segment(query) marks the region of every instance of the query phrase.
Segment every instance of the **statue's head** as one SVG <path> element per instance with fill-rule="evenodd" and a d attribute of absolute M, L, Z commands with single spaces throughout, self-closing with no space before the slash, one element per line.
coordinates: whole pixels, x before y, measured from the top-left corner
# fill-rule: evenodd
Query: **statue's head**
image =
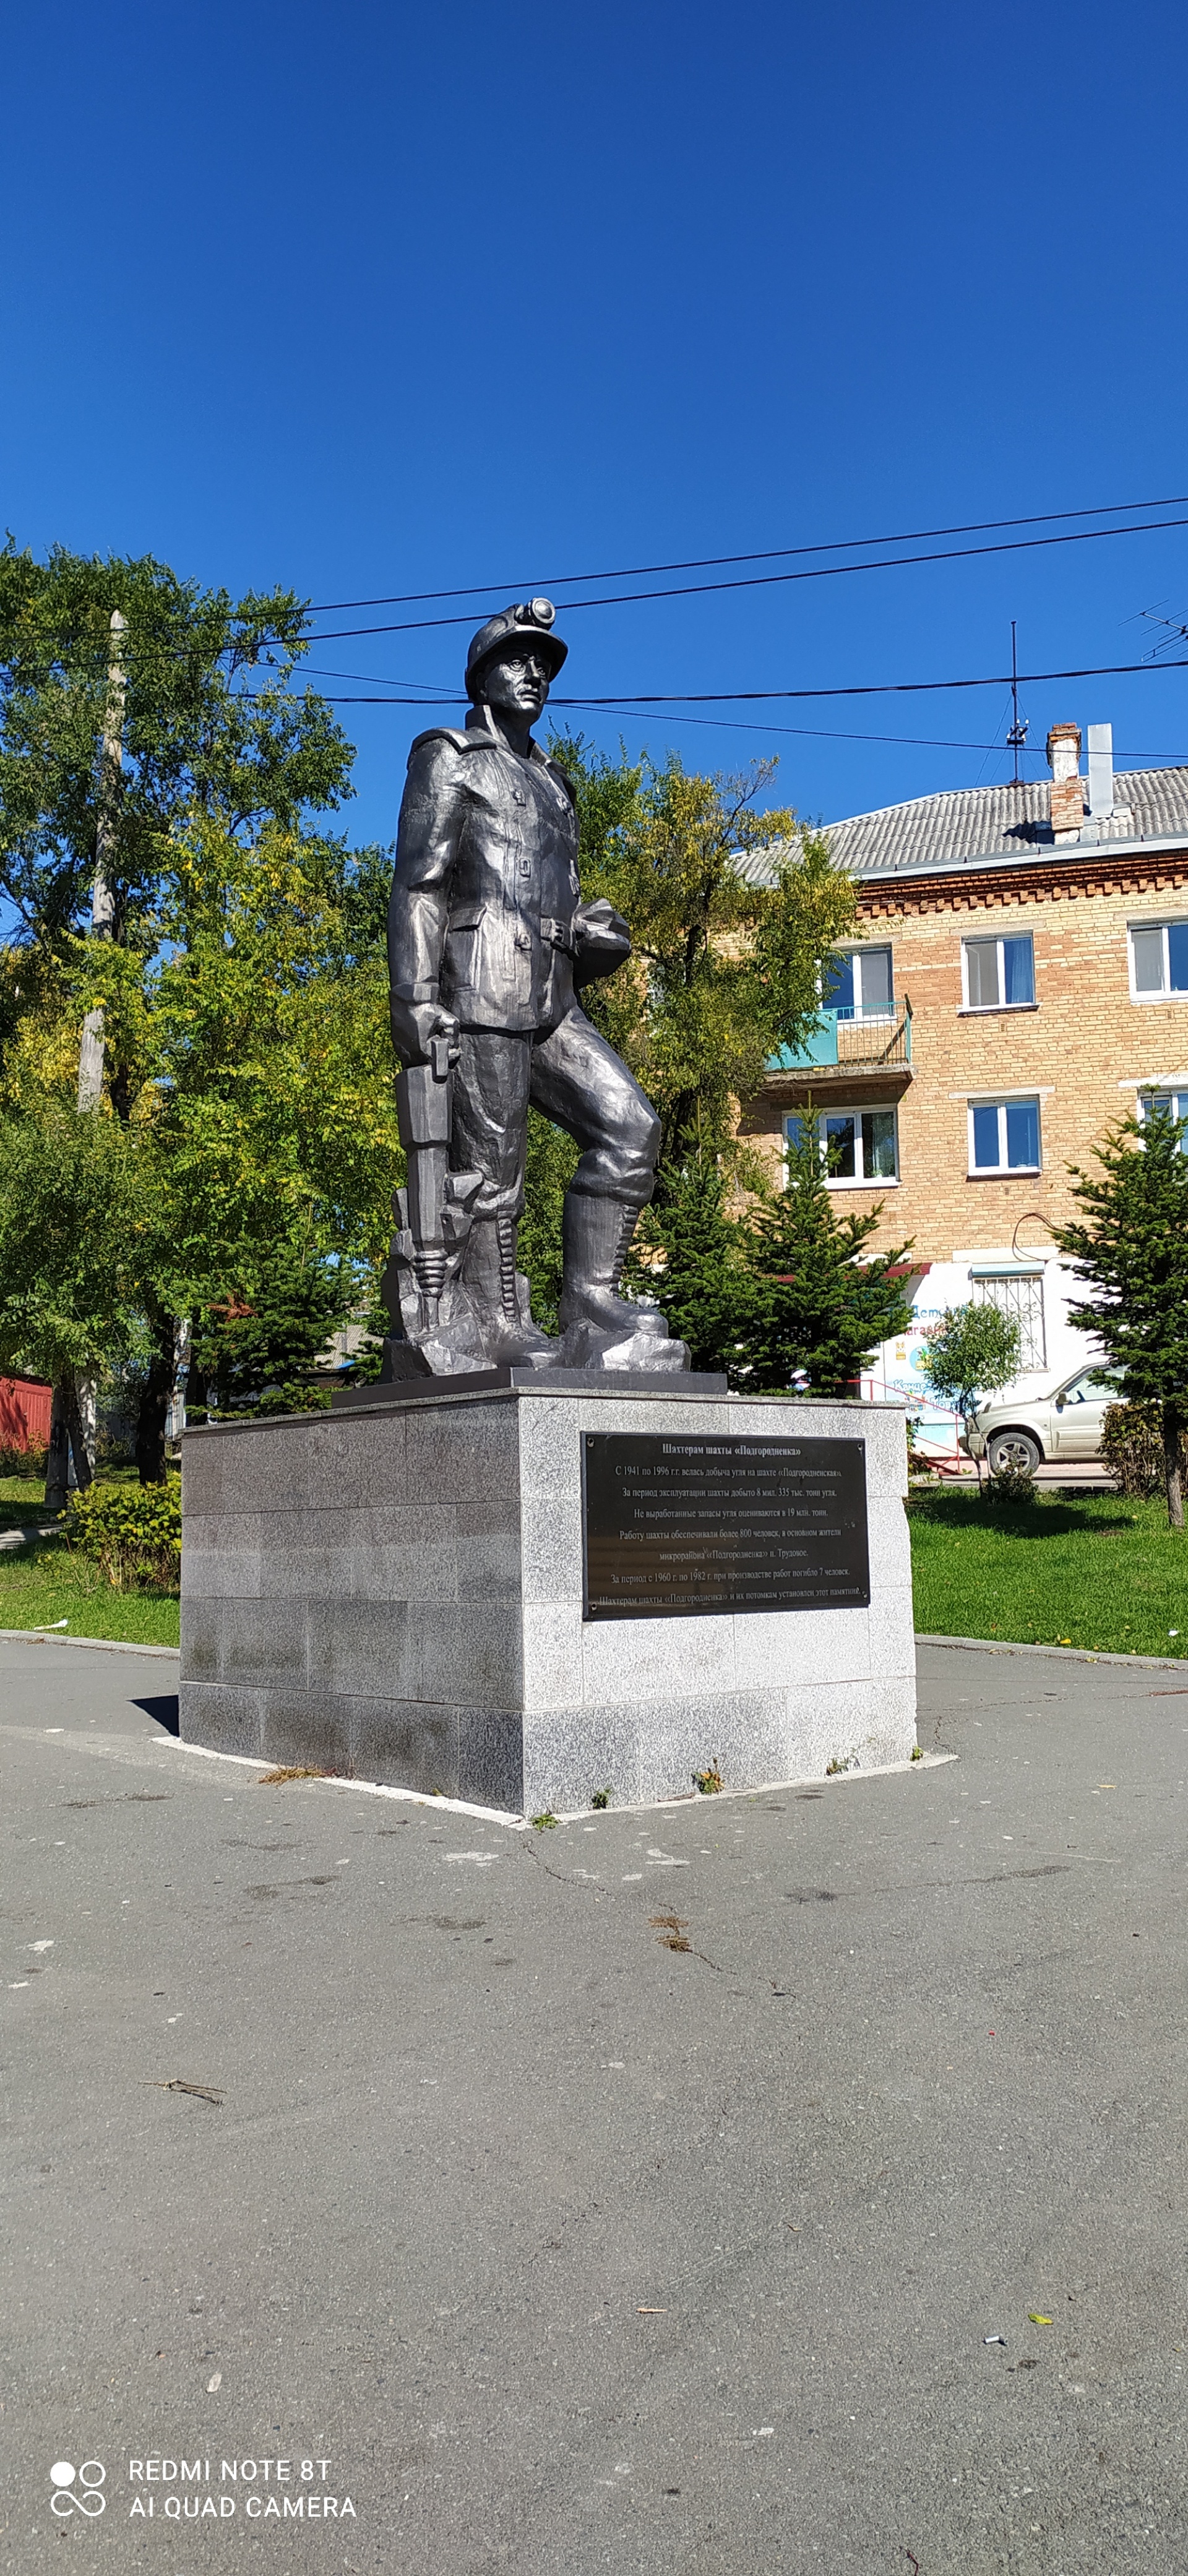
<path fill-rule="evenodd" d="M 467 654 L 466 685 L 469 696 L 530 724 L 538 718 L 547 699 L 550 682 L 566 659 L 568 647 L 553 631 L 555 611 L 549 600 L 539 597 L 524 603 L 517 603 L 496 614 L 473 637 Z"/>

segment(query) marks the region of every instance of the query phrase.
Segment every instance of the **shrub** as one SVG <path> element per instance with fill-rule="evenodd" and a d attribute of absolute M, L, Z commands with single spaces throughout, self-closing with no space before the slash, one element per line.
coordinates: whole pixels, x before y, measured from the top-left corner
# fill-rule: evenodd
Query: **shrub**
<path fill-rule="evenodd" d="M 1131 1498 L 1152 1498 L 1164 1493 L 1166 1476 L 1162 1426 L 1162 1408 L 1158 1401 L 1111 1404 L 1105 1412 L 1100 1452 L 1120 1493 Z"/>
<path fill-rule="evenodd" d="M 8 1443 L 0 1443 L 0 1477 L 16 1476 L 44 1480 L 47 1462 L 47 1443 L 31 1437 L 24 1448 Z"/>
<path fill-rule="evenodd" d="M 1008 1510 L 1018 1510 L 1035 1501 L 1036 1491 L 1034 1475 L 1026 1469 L 1009 1466 L 992 1471 L 988 1476 L 984 1489 L 984 1499 L 991 1507 Z"/>
<path fill-rule="evenodd" d="M 151 1589 L 177 1593 L 180 1587 L 181 1523 L 180 1486 L 175 1478 L 167 1486 L 131 1487 L 95 1484 L 85 1493 L 71 1498 L 65 1532 L 69 1547 L 98 1565 L 113 1588 L 121 1590 Z"/>

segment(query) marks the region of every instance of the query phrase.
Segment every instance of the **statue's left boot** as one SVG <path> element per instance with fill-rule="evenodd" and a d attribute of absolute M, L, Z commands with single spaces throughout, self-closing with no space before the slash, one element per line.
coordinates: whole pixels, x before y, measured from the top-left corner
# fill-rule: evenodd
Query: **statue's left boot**
<path fill-rule="evenodd" d="M 638 1219 L 639 1208 L 608 1197 L 581 1194 L 569 1191 L 563 1210 L 563 1281 L 559 1318 L 563 1337 L 582 1326 L 595 1335 L 620 1339 L 642 1334 L 662 1341 L 668 1335 L 664 1318 L 655 1308 L 628 1301 L 619 1295 L 624 1265 Z"/>
<path fill-rule="evenodd" d="M 479 1218 L 471 1224 L 462 1270 L 462 1283 L 478 1319 L 492 1359 L 540 1366 L 556 1355 L 556 1346 L 532 1321 L 528 1299 L 528 1284 L 516 1271 L 516 1222 L 511 1217 Z"/>

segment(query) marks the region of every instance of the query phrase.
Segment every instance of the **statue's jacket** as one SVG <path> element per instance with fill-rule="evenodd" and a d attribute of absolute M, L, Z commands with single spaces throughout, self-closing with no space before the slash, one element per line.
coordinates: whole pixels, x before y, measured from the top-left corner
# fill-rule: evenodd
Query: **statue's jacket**
<path fill-rule="evenodd" d="M 526 759 L 508 749 L 479 707 L 463 730 L 440 728 L 422 734 L 412 745 L 401 811 L 389 919 L 389 960 L 393 993 L 409 1003 L 440 1000 L 466 1028 L 526 1033 L 554 1027 L 574 1003 L 574 956 L 581 943 L 577 825 L 573 791 L 563 771 L 534 744 Z"/>

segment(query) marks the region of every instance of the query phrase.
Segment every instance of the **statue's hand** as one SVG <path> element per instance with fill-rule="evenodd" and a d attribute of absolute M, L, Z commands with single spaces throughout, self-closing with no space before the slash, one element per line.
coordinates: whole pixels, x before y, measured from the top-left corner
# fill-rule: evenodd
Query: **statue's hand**
<path fill-rule="evenodd" d="M 578 986 L 613 973 L 631 955 L 631 940 L 627 923 L 613 908 L 606 897 L 578 906 L 575 916 L 575 982 Z"/>
<path fill-rule="evenodd" d="M 456 1064 L 460 1054 L 459 1024 L 455 1016 L 437 1002 L 410 1004 L 393 995 L 391 999 L 391 1023 L 394 1047 L 404 1065 L 430 1062 L 433 1039 L 445 1038 L 448 1043 L 450 1065 Z"/>

